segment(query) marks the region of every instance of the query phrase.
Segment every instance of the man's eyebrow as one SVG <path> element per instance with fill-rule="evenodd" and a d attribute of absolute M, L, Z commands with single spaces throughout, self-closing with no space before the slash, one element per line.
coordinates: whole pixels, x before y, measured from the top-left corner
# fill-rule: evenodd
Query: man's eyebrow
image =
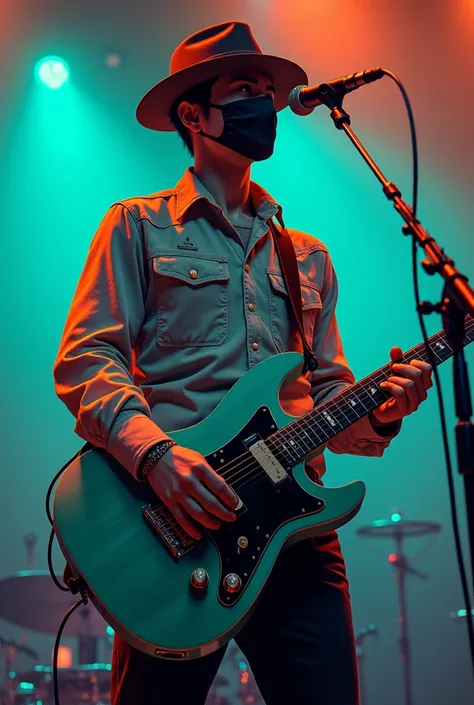
<path fill-rule="evenodd" d="M 240 81 L 243 81 L 256 85 L 258 84 L 258 80 L 255 78 L 251 76 L 243 75 L 233 76 L 229 81 L 229 85 L 230 84 Z M 271 91 L 275 92 L 276 90 L 273 84 L 270 83 L 267 87 L 267 90 L 271 90 Z"/>

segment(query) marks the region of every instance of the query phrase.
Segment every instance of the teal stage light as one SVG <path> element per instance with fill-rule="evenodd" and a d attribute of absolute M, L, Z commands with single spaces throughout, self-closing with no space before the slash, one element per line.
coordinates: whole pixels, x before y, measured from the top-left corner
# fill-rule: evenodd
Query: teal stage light
<path fill-rule="evenodd" d="M 60 88 L 69 78 L 69 68 L 66 62 L 58 56 L 49 56 L 43 58 L 36 63 L 35 72 L 37 79 L 49 88 L 55 90 Z"/>

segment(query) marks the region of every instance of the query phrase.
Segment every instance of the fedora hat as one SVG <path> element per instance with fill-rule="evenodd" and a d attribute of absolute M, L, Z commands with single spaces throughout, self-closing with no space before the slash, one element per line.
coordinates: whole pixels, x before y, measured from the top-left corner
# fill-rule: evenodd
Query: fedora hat
<path fill-rule="evenodd" d="M 162 131 L 171 131 L 175 130 L 169 116 L 170 109 L 177 98 L 185 92 L 199 83 L 226 73 L 256 70 L 269 76 L 275 85 L 275 107 L 277 111 L 287 107 L 289 91 L 296 86 L 309 83 L 304 70 L 292 61 L 263 53 L 254 37 L 248 24 L 240 22 L 226 22 L 203 29 L 193 34 L 180 43 L 173 53 L 170 62 L 170 74 L 147 92 L 138 105 L 136 115 L 140 124 L 150 129 Z"/>

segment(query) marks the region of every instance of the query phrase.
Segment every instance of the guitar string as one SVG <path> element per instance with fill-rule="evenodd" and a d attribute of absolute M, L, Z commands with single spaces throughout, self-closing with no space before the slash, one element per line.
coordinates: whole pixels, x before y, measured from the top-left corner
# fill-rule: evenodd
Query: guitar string
<path fill-rule="evenodd" d="M 223 472 L 221 477 L 228 476 L 230 482 L 231 478 L 236 478 L 233 483 L 228 482 L 236 489 L 242 490 L 242 488 L 250 483 L 254 485 L 263 481 L 268 477 L 257 461 L 253 462 L 245 467 L 243 471 L 247 470 L 246 474 L 242 476 L 242 471 L 235 473 L 231 477 L 229 473 L 240 465 L 245 464 L 245 460 L 234 466 L 224 474 Z M 439 332 L 430 338 L 430 344 L 431 350 L 434 356 L 439 359 L 439 364 L 440 364 L 448 359 L 452 356 L 452 352 L 451 348 L 445 339 L 443 332 Z M 375 382 L 376 385 L 388 376 L 384 372 L 388 367 L 388 372 L 391 373 L 390 365 L 385 365 L 372 375 L 370 375 L 351 387 L 358 387 L 357 391 L 361 391 L 363 393 L 368 394 L 367 390 L 364 388 L 364 384 Z M 417 357 L 422 359 L 428 358 L 427 350 L 423 348 L 421 353 L 414 348 L 403 356 L 407 362 Z M 320 405 L 326 407 L 332 406 L 337 410 L 342 412 L 345 417 L 349 420 L 337 403 L 337 396 L 344 394 L 350 387 L 343 389 L 343 390 L 333 397 Z M 432 347 L 438 342 L 443 342 L 450 352 L 449 356 L 443 360 Z M 468 342 L 473 342 L 469 338 L 470 333 L 474 331 L 474 321 L 466 326 L 466 337 L 468 337 Z M 317 411 L 318 407 L 315 407 L 305 415 L 287 425 L 291 427 L 294 423 L 303 421 L 305 417 L 312 413 Z M 287 427 L 283 427 L 271 435 L 275 436 L 284 432 L 290 433 L 289 428 L 287 431 Z M 248 451 L 227 464 L 232 466 L 232 462 L 239 459 L 250 455 L 250 451 Z M 168 527 L 175 530 L 176 528 L 171 525 L 167 519 L 165 521 Z M 272 442 L 273 447 L 274 445 L 282 445 L 278 440 Z M 260 471 L 254 475 L 252 471 L 257 468 Z M 183 536 L 187 537 L 187 533 L 183 531 Z M 361 399 L 358 401 L 365 407 Z M 245 480 L 249 475 L 253 475 L 249 479 Z M 322 446 L 326 441 L 321 441 Z M 174 518 L 171 512 L 170 516 Z M 331 436 L 326 439 L 330 440 Z M 357 393 L 353 395 L 357 397 Z M 309 422 L 305 422 L 310 426 Z M 271 447 L 269 443 L 267 447 Z M 323 431 L 322 427 L 319 428 Z M 344 426 L 340 429 L 343 430 Z M 349 423 L 355 423 L 354 421 Z"/>
<path fill-rule="evenodd" d="M 255 485 L 268 478 L 265 472 L 262 473 L 258 473 L 244 482 L 241 481 L 253 473 L 248 473 L 243 477 L 240 478 L 234 483 L 232 485 L 235 489 L 239 488 L 239 491 L 241 491 L 243 487 L 249 484 Z M 408 356 L 404 355 L 405 359 L 415 359 L 416 354 Z M 444 360 L 440 360 L 442 362 L 446 361 L 449 357 Z M 446 345 L 450 350 L 450 346 L 446 344 Z M 474 329 L 474 325 L 470 328 Z"/>
<path fill-rule="evenodd" d="M 362 400 L 358 396 L 354 387 L 359 387 L 358 391 L 366 395 L 372 400 L 366 389 L 364 388 L 364 384 L 371 384 L 375 383 L 377 386 L 380 381 L 386 378 L 386 374 L 380 371 L 384 369 L 389 373 L 391 368 L 387 365 L 379 371 L 370 376 L 353 386 L 346 388 L 333 397 L 322 404 L 325 408 L 325 410 L 330 410 L 335 417 L 334 411 L 340 412 L 350 422 L 349 418 L 342 409 L 342 405 L 339 404 L 340 400 L 338 396 L 347 393 L 348 389 L 352 390 L 352 394 L 360 403 L 364 408 L 365 412 L 369 412 Z M 319 444 L 322 445 L 331 439 L 335 434 L 328 435 L 320 425 L 316 419 L 307 420 L 306 417 L 313 413 L 318 411 L 318 407 L 316 407 L 302 417 L 297 419 L 273 434 L 267 438 L 267 447 L 271 450 L 275 449 L 278 453 L 278 447 L 282 447 L 282 443 L 278 437 L 272 440 L 272 436 L 287 436 L 293 433 L 294 436 L 294 429 L 291 428 L 292 425 L 301 422 L 305 423 L 311 431 L 316 431 L 315 422 L 319 427 L 320 431 L 323 431 L 324 436 L 323 440 L 318 437 Z M 228 469 L 224 472 L 220 473 L 222 477 L 231 479 L 239 474 L 234 472 L 240 466 L 245 465 L 244 470 L 248 472 L 257 469 L 263 470 L 260 465 L 248 451 L 229 462 L 222 470 L 226 467 Z M 403 357 L 408 361 L 420 355 L 419 351 L 409 352 Z M 313 441 L 313 447 L 304 449 L 304 446 L 302 449 L 308 451 L 307 454 L 315 450 Z M 342 398 L 346 405 L 347 410 L 354 411 L 353 407 L 347 407 L 347 402 L 345 398 Z M 293 444 L 291 447 L 295 450 L 301 452 L 301 448 L 299 448 Z M 291 462 L 299 462 L 298 458 L 290 458 Z M 431 339 L 431 343 L 440 341 L 434 341 L 434 338 L 441 336 L 438 334 Z M 435 352 L 435 356 L 439 359 L 440 363 L 444 361 Z M 337 433 L 345 429 L 339 421 L 338 422 L 341 428 Z M 443 341 L 450 351 L 451 356 L 451 350 L 444 340 Z M 250 464 L 247 461 L 252 457 Z M 234 463 L 242 458 L 241 462 Z M 359 418 L 363 418 L 364 414 Z M 474 329 L 474 326 L 469 327 Z M 423 358 L 423 353 L 421 355 Z M 288 462 L 284 459 L 285 462 Z"/>
<path fill-rule="evenodd" d="M 239 489 L 240 489 L 250 481 L 255 474 L 253 471 L 257 469 L 257 475 L 261 475 L 265 479 L 266 474 L 263 468 L 258 463 L 247 464 L 247 465 L 244 469 L 237 473 L 235 473 L 229 477 L 229 484 L 237 489 L 237 485 Z M 336 409 L 346 416 L 340 407 L 334 405 Z M 326 437 L 325 441 L 321 441 L 320 445 L 322 445 L 331 438 Z M 274 454 L 277 459 L 281 452 L 277 451 Z M 304 458 L 304 454 L 302 458 L 296 462 L 301 462 Z M 241 482 L 250 477 L 249 481 Z M 341 432 L 344 429 L 341 425 Z M 313 448 L 310 450 L 314 450 L 314 446 Z M 340 422 L 338 422 L 340 426 Z"/>
<path fill-rule="evenodd" d="M 320 405 L 334 416 L 336 411 L 342 413 L 349 422 L 349 418 L 343 411 L 338 396 L 348 392 L 351 388 L 351 393 L 359 402 L 363 407 L 365 412 L 370 413 L 358 393 L 366 394 L 372 402 L 372 397 L 364 387 L 368 384 L 378 386 L 379 383 L 387 378 L 387 373 L 390 374 L 390 365 L 386 365 L 375 373 L 355 384 L 342 390 L 339 393 Z M 279 437 L 284 436 L 282 441 L 286 441 L 285 436 L 294 435 L 294 431 L 293 424 L 297 425 L 302 423 L 307 425 L 310 430 L 316 434 L 320 445 L 322 445 L 331 439 L 336 434 L 332 434 L 328 436 L 323 427 L 318 423 L 317 418 L 306 418 L 314 414 L 316 417 L 321 415 L 321 410 L 318 414 L 318 407 L 315 407 L 306 414 L 280 429 L 266 439 L 266 445 L 269 450 L 276 450 L 283 445 Z M 264 471 L 249 450 L 234 459 L 220 469 L 215 470 L 224 478 L 230 480 L 237 477 L 243 471 L 247 471 L 246 475 L 256 468 Z M 420 357 L 427 360 L 427 354 L 426 350 L 420 352 L 413 349 L 404 355 L 404 359 L 408 361 Z M 444 339 L 442 333 L 439 333 L 430 338 L 431 345 L 439 342 L 443 342 L 450 352 L 450 357 L 452 352 L 450 347 Z M 348 407 L 348 401 L 343 397 L 343 402 L 346 406 L 348 411 L 354 412 L 354 406 Z M 320 439 L 317 430 L 317 426 L 323 433 L 326 438 Z M 432 349 L 433 354 L 439 359 L 439 364 L 445 361 Z M 468 326 L 468 333 L 474 330 L 474 323 Z M 302 451 L 294 444 L 288 444 L 296 451 Z M 313 441 L 313 448 L 307 448 L 308 454 L 315 450 Z M 337 433 L 348 427 L 338 423 L 342 427 Z M 238 472 L 234 472 L 241 466 L 246 466 Z M 298 460 L 290 457 L 291 462 Z M 252 458 L 249 465 L 248 459 Z M 272 440 L 272 436 L 278 437 Z M 360 418 L 366 415 L 365 413 Z M 354 421 L 349 424 L 357 422 Z"/>
<path fill-rule="evenodd" d="M 355 422 L 356 420 L 351 420 L 339 405 L 340 399 L 336 397 L 340 394 L 345 394 L 347 397 L 347 391 L 351 389 L 350 395 L 356 398 L 363 407 L 365 412 L 369 412 L 363 401 L 356 392 L 361 392 L 366 395 L 372 400 L 372 398 L 365 387 L 369 384 L 373 387 L 375 382 L 376 386 L 381 380 L 386 378 L 390 373 L 390 369 L 388 365 L 383 368 L 364 380 L 354 385 L 347 387 L 329 400 L 321 405 L 326 407 L 333 411 L 333 410 L 340 411 L 345 418 L 351 423 Z M 330 439 L 323 427 L 319 422 L 317 417 L 322 413 L 315 414 L 316 418 L 307 418 L 319 409 L 315 406 L 313 409 L 281 429 L 279 434 L 280 436 L 284 434 L 289 435 L 293 431 L 292 424 L 296 422 L 300 422 L 300 424 L 306 424 L 311 430 L 315 431 L 317 426 L 319 426 L 319 430 L 323 432 L 323 438 L 318 440 L 319 443 L 323 443 Z M 414 359 L 420 353 L 417 352 L 405 355 L 406 360 Z M 272 443 L 271 436 L 266 438 L 271 440 L 267 445 L 270 446 Z M 222 473 L 223 478 L 229 474 L 227 473 Z M 347 410 L 347 401 L 345 397 L 344 400 Z M 442 363 L 445 360 L 443 360 L 437 356 Z M 278 440 L 277 438 L 278 445 L 282 445 Z M 365 414 L 364 414 L 358 418 L 362 418 Z M 340 430 L 343 430 L 342 425 Z M 352 410 L 355 414 L 353 407 Z M 313 447 L 309 452 L 314 449 Z M 235 468 L 235 465 L 231 470 Z"/>

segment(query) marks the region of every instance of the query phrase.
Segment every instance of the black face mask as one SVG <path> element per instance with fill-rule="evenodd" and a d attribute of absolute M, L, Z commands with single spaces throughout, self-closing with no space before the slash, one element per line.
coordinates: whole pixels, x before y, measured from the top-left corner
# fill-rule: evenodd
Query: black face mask
<path fill-rule="evenodd" d="M 247 158 L 257 161 L 264 160 L 272 156 L 276 134 L 277 114 L 272 100 L 269 96 L 256 96 L 220 105 L 209 103 L 208 106 L 217 108 L 222 111 L 224 122 L 223 132 L 218 138 L 202 132 L 200 134 L 216 142 L 225 146 Z"/>

